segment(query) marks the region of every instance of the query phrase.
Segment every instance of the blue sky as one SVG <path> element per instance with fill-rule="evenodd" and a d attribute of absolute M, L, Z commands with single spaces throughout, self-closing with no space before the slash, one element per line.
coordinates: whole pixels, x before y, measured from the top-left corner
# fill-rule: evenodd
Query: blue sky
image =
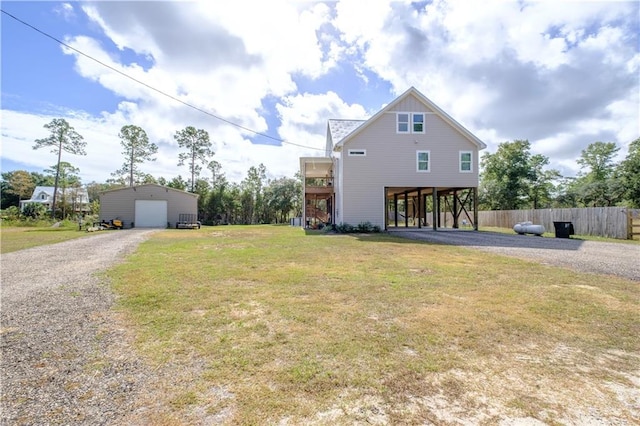
<path fill-rule="evenodd" d="M 640 135 L 640 17 L 639 2 L 521 1 L 433 1 L 423 2 L 350 0 L 326 2 L 223 0 L 214 2 L 45 2 L 3 1 L 1 9 L 77 50 L 71 50 L 3 13 L 1 17 L 2 171 L 21 169 L 40 172 L 56 163 L 55 156 L 46 150 L 32 150 L 33 140 L 48 136 L 43 124 L 62 116 L 87 140 L 87 157 L 65 154 L 62 158 L 79 168 L 83 182 L 103 182 L 123 164 L 118 129 L 127 124 L 139 125 L 160 148 L 156 162 L 144 163 L 142 170 L 157 177 L 188 176 L 186 168 L 176 166 L 178 150 L 172 134 L 188 125 L 207 130 L 215 144 L 215 158 L 231 181 L 241 181 L 249 167 L 264 163 L 271 177 L 294 176 L 300 156 L 322 155 L 328 118 L 366 119 L 413 85 L 481 139 L 494 151 L 500 142 L 528 138 L 533 152 L 549 156 L 552 166 L 569 177 L 578 171 L 575 160 L 589 143 L 597 141 L 618 142 L 623 157 L 629 143 Z M 190 108 L 89 59 L 88 55 L 158 90 L 246 128 L 293 143 L 283 143 L 248 132 Z"/>

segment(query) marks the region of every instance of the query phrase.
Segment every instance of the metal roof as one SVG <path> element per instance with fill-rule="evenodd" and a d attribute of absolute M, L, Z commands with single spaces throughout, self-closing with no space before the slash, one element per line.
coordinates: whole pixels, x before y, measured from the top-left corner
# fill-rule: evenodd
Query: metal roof
<path fill-rule="evenodd" d="M 345 137 L 361 125 L 367 121 L 365 120 L 354 120 L 332 119 L 328 119 L 329 131 L 334 145 L 338 143 Z"/>

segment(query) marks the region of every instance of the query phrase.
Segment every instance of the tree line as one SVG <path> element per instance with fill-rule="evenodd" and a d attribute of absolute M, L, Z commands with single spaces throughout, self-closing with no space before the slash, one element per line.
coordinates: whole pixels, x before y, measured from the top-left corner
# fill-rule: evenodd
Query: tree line
<path fill-rule="evenodd" d="M 540 154 L 531 155 L 530 144 L 527 140 L 518 140 L 501 143 L 495 153 L 487 153 L 482 156 L 479 189 L 479 206 L 481 210 L 513 210 L 524 209 L 621 206 L 640 208 L 640 137 L 631 143 L 625 159 L 616 163 L 614 159 L 620 148 L 613 142 L 594 142 L 581 151 L 580 157 L 576 161 L 581 169 L 576 177 L 563 177 L 556 169 L 547 169 L 549 158 Z"/>
<path fill-rule="evenodd" d="M 263 164 L 250 167 L 245 178 L 239 184 L 227 181 L 221 164 L 213 159 L 214 153 L 208 132 L 191 126 L 175 132 L 174 138 L 182 151 L 178 153 L 177 166 L 187 166 L 188 180 L 179 175 L 169 180 L 163 177 L 155 177 L 143 171 L 142 166 L 145 162 L 154 161 L 159 147 L 150 141 L 143 128 L 133 125 L 124 125 L 119 133 L 124 161 L 121 168 L 111 173 L 111 178 L 103 183 L 92 182 L 84 186 L 89 198 L 89 213 L 97 214 L 99 210 L 99 194 L 104 191 L 133 185 L 153 183 L 198 194 L 198 217 L 206 224 L 247 224 L 287 222 L 290 217 L 300 216 L 302 209 L 302 182 L 300 177 L 272 179 L 267 178 L 268 171 Z M 21 200 L 29 199 L 36 186 L 54 186 L 52 216 L 64 218 L 76 211 L 69 196 L 81 188 L 80 170 L 67 161 L 62 161 L 62 152 L 78 155 L 86 155 L 84 138 L 63 119 L 55 119 L 43 126 L 51 132 L 48 138 L 36 140 L 33 150 L 49 146 L 57 159 L 57 163 L 42 173 L 20 170 L 2 173 L 0 185 L 1 209 L 18 206 Z M 25 208 L 25 215 L 34 217 L 43 215 L 42 205 L 28 204 Z"/>
<path fill-rule="evenodd" d="M 263 164 L 249 168 L 245 178 L 239 183 L 229 182 L 225 176 L 222 164 L 212 159 L 215 154 L 207 131 L 190 126 L 175 132 L 174 139 L 182 150 L 178 155 L 177 166 L 186 166 L 189 175 L 185 180 L 180 174 L 170 180 L 144 173 L 141 166 L 146 162 L 154 160 L 159 147 L 151 142 L 143 129 L 134 125 L 123 126 L 119 133 L 124 161 L 121 168 L 113 172 L 107 182 L 82 185 L 78 168 L 61 158 L 63 152 L 78 155 L 86 155 L 84 138 L 63 119 L 55 119 L 44 127 L 50 131 L 49 138 L 35 140 L 34 149 L 49 147 L 57 159 L 57 163 L 42 173 L 20 170 L 1 173 L 0 192 L 2 209 L 19 205 L 20 200 L 28 199 L 36 186 L 54 186 L 54 206 L 52 214 L 63 218 L 76 210 L 73 205 L 73 194 L 83 187 L 88 191 L 90 213 L 96 214 L 99 210 L 99 193 L 106 190 L 146 183 L 154 183 L 198 194 L 198 216 L 206 224 L 237 224 L 282 223 L 302 214 L 302 179 L 300 175 L 275 179 L 267 179 L 268 171 Z M 582 151 L 577 161 L 580 171 L 576 177 L 563 177 L 559 171 L 547 168 L 550 158 L 540 154 L 532 155 L 529 140 L 517 140 L 501 143 L 495 153 L 485 153 L 480 161 L 479 205 L 482 210 L 502 210 L 623 205 L 640 209 L 640 137 L 630 144 L 626 158 L 617 164 L 614 159 L 620 148 L 614 142 L 594 142 Z M 33 216 L 44 214 L 35 206 L 30 206 L 26 213 Z M 62 199 L 56 200 L 59 191 Z"/>

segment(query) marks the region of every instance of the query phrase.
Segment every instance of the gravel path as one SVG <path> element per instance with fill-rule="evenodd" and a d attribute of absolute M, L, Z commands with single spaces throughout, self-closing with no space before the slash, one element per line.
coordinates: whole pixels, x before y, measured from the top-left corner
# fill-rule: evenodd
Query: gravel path
<path fill-rule="evenodd" d="M 614 275 L 640 281 L 640 245 L 625 243 L 586 241 L 573 238 L 545 238 L 529 235 L 506 234 L 483 231 L 479 232 L 458 230 L 442 230 L 435 232 L 431 230 L 414 231 L 394 230 L 392 234 L 411 239 L 428 241 L 434 243 L 467 246 L 475 249 L 537 261 L 548 264 L 571 268 L 578 271 L 609 275 Z"/>
<path fill-rule="evenodd" d="M 115 297 L 107 285 L 95 275 L 113 265 L 136 247 L 152 230 L 130 230 L 102 232 L 62 243 L 28 249 L 2 255 L 1 264 L 0 360 L 2 377 L 0 407 L 0 423 L 10 425 L 77 424 L 118 424 L 126 413 L 134 409 L 133 402 L 151 375 L 138 360 L 126 342 L 127 331 L 116 327 L 115 312 L 111 310 Z"/>

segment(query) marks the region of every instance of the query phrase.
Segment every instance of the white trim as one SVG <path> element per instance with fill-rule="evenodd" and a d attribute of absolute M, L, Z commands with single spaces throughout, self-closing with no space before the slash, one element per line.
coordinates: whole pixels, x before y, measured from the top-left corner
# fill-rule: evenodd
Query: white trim
<path fill-rule="evenodd" d="M 463 151 L 459 151 L 459 172 L 462 173 L 472 173 L 473 171 L 473 151 L 470 151 L 467 150 Z M 468 162 L 469 164 L 469 170 L 463 170 L 462 166 L 463 162 L 462 158 L 463 154 L 469 154 L 470 158 Z M 466 160 L 465 163 L 467 162 Z"/>
<path fill-rule="evenodd" d="M 429 173 L 431 170 L 430 164 L 431 162 L 431 158 L 430 151 L 428 150 L 417 150 L 416 153 L 416 172 L 421 173 Z M 419 158 L 421 153 L 426 153 L 427 155 L 427 170 L 421 170 L 419 166 L 420 166 L 420 160 Z"/>
<path fill-rule="evenodd" d="M 348 156 L 366 156 L 366 149 L 349 149 L 348 152 Z"/>

